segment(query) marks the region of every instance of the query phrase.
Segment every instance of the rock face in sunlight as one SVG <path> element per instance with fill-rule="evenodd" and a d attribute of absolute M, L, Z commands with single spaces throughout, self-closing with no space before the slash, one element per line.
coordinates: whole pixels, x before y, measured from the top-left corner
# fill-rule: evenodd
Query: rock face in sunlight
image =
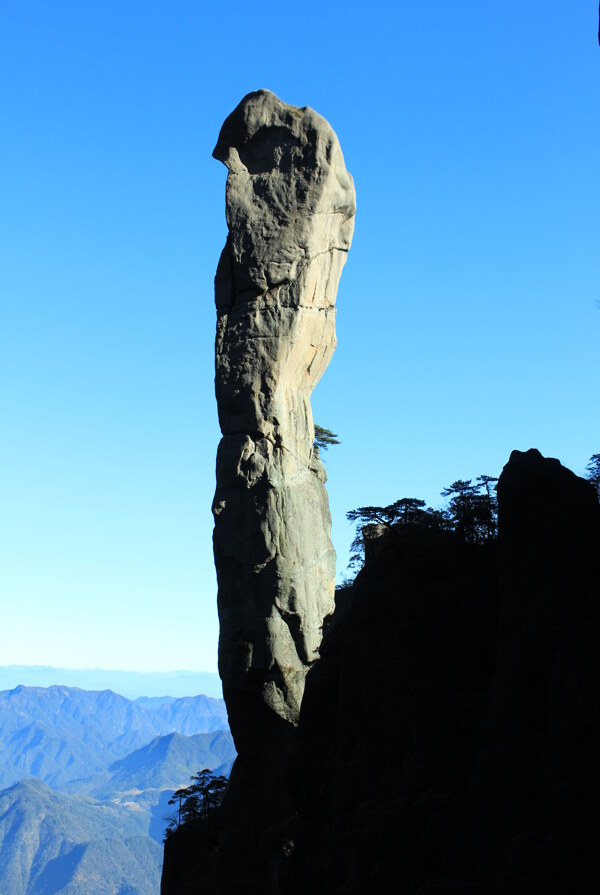
<path fill-rule="evenodd" d="M 287 734 L 297 723 L 307 671 L 318 657 L 324 618 L 333 611 L 335 563 L 324 469 L 313 447 L 314 431 L 310 397 L 335 349 L 335 302 L 339 278 L 352 240 L 355 208 L 355 191 L 336 136 L 329 124 L 311 109 L 288 106 L 267 90 L 249 93 L 224 123 L 213 155 L 227 166 L 226 214 L 229 233 L 214 280 L 217 315 L 216 354 L 216 392 L 222 435 L 217 458 L 217 487 L 213 507 L 215 520 L 214 543 L 220 624 L 219 665 L 232 732 L 240 756 L 257 754 Z"/>

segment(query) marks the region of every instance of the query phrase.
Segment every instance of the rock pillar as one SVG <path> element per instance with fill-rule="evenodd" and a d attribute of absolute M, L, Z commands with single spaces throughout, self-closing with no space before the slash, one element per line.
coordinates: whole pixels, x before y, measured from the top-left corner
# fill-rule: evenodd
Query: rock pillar
<path fill-rule="evenodd" d="M 318 656 L 324 618 L 333 611 L 335 564 L 324 469 L 313 448 L 314 432 L 310 396 L 335 351 L 335 302 L 339 278 L 352 240 L 356 196 L 336 135 L 326 121 L 311 109 L 287 106 L 266 89 L 247 95 L 224 123 L 213 156 L 227 165 L 226 212 L 229 233 L 214 280 L 217 317 L 215 385 L 222 436 L 217 455 L 217 485 L 213 508 L 220 627 L 219 666 L 232 732 L 240 755 L 261 749 L 273 726 L 287 730 L 297 724 L 306 673 Z"/>

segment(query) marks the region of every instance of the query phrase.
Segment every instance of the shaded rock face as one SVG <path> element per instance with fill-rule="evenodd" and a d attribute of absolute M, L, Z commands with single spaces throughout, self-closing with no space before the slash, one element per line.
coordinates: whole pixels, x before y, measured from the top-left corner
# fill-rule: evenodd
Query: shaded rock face
<path fill-rule="evenodd" d="M 287 106 L 267 90 L 248 94 L 224 123 L 213 155 L 227 166 L 226 212 L 229 231 L 214 280 L 217 319 L 215 384 L 222 438 L 218 450 L 214 542 L 220 624 L 219 665 L 232 733 L 240 756 L 257 753 L 276 738 L 275 730 L 297 725 L 307 672 L 318 656 L 324 619 L 334 608 L 335 553 L 330 538 L 331 525 L 323 467 L 313 447 L 314 429 L 309 396 L 330 361 L 335 345 L 335 302 L 339 278 L 352 238 L 355 207 L 354 188 L 335 135 L 328 123 L 311 109 Z"/>
<path fill-rule="evenodd" d="M 189 887 L 165 886 L 163 895 L 231 894 L 243 891 L 264 895 L 399 893 L 403 895 L 539 895 L 543 893 L 595 894 L 600 873 L 598 792 L 600 788 L 600 727 L 598 642 L 600 631 L 600 504 L 592 486 L 538 451 L 513 452 L 498 482 L 500 536 L 496 544 L 468 545 L 451 532 L 407 531 L 387 540 L 350 586 L 336 594 L 336 609 L 326 628 L 319 661 L 309 671 L 298 727 L 284 770 L 264 777 L 244 817 L 221 813 L 219 835 L 195 839 L 180 860 L 200 861 L 186 879 Z M 176 870 L 169 840 L 165 857 L 165 880 Z M 267 821 L 259 816 L 264 800 L 278 807 Z"/>
<path fill-rule="evenodd" d="M 324 638 L 321 660 L 309 674 L 289 776 L 293 799 L 300 818 L 285 888 L 286 895 L 314 892 L 353 895 L 374 892 L 398 895 L 468 893 L 465 883 L 468 847 L 465 838 L 468 813 L 467 786 L 475 747 L 478 717 L 493 675 L 498 600 L 495 544 L 467 545 L 450 532 L 400 531 L 397 536 L 380 538 L 379 553 L 372 555 L 350 589 L 338 593 L 335 613 Z"/>
<path fill-rule="evenodd" d="M 593 892 L 600 868 L 597 842 L 600 831 L 597 795 L 600 788 L 598 754 L 600 728 L 598 638 L 600 634 L 600 504 L 592 484 L 533 449 L 526 452 L 513 451 L 498 483 L 500 604 L 495 675 L 479 723 L 476 760 L 471 780 L 471 836 L 476 874 L 487 883 L 496 881 L 501 891 L 512 893 L 546 891 Z"/>
<path fill-rule="evenodd" d="M 286 895 L 310 891 L 344 893 L 381 892 L 458 895 L 533 895 L 569 892 L 588 895 L 596 891 L 599 872 L 600 723 L 598 641 L 600 633 L 600 505 L 591 485 L 558 463 L 535 450 L 512 453 L 498 483 L 499 537 L 496 545 L 467 545 L 447 533 L 390 539 L 365 567 L 348 593 L 342 595 L 323 642 L 321 660 L 309 674 L 289 777 L 300 820 L 284 888 Z"/>

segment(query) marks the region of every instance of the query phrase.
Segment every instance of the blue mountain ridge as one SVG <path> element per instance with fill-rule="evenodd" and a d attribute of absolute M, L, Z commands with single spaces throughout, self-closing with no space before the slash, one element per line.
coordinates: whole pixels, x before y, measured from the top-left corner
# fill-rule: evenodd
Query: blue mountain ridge
<path fill-rule="evenodd" d="M 112 895 L 117 892 L 125 892 L 129 895 L 147 895 L 159 891 L 162 850 L 159 844 L 143 833 L 137 817 L 118 806 L 101 805 L 76 797 L 57 794 L 38 780 L 25 780 L 0 793 L 0 891 L 5 895 Z"/>
<path fill-rule="evenodd" d="M 63 686 L 27 687 L 21 685 L 12 690 L 0 692 L 0 787 L 4 788 L 25 777 L 34 776 L 54 787 L 60 787 L 73 780 L 85 778 L 108 768 L 111 763 L 146 745 L 156 737 L 175 732 L 190 735 L 228 729 L 224 701 L 202 695 L 149 703 L 137 703 L 111 691 L 88 691 Z"/>
<path fill-rule="evenodd" d="M 135 702 L 109 690 L 91 691 L 57 685 L 46 688 L 20 686 L 0 693 L 0 778 L 12 783 L 0 793 L 0 895 L 148 895 L 159 892 L 162 857 L 161 843 L 172 792 L 188 783 L 191 775 L 204 767 L 228 774 L 235 755 L 223 701 L 204 696 L 184 697 L 144 697 Z"/>
<path fill-rule="evenodd" d="M 45 687 L 59 685 L 97 691 L 110 689 L 130 699 L 136 699 L 140 697 L 163 697 L 167 694 L 175 698 L 203 694 L 216 698 L 221 698 L 222 694 L 221 682 L 217 673 L 182 670 L 163 672 L 144 672 L 98 669 L 70 669 L 42 666 L 9 665 L 0 667 L 0 690 L 13 689 L 19 685 Z"/>

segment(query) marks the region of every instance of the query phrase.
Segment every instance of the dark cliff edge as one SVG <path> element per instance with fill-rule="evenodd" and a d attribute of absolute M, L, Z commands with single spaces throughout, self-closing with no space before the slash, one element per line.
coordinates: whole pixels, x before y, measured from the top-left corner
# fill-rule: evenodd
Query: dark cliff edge
<path fill-rule="evenodd" d="M 322 645 L 320 661 L 310 670 L 296 737 L 287 745 L 255 759 L 254 767 L 235 767 L 224 805 L 205 827 L 178 831 L 166 843 L 161 895 L 227 895 L 238 892 L 292 895 L 309 892 L 357 895 L 370 891 L 424 895 L 527 895 L 595 892 L 599 871 L 598 779 L 600 546 L 600 505 L 592 485 L 532 449 L 513 453 L 498 483 L 499 537 L 496 544 L 466 545 L 453 532 L 409 531 L 387 539 L 350 587 L 340 591 Z"/>

